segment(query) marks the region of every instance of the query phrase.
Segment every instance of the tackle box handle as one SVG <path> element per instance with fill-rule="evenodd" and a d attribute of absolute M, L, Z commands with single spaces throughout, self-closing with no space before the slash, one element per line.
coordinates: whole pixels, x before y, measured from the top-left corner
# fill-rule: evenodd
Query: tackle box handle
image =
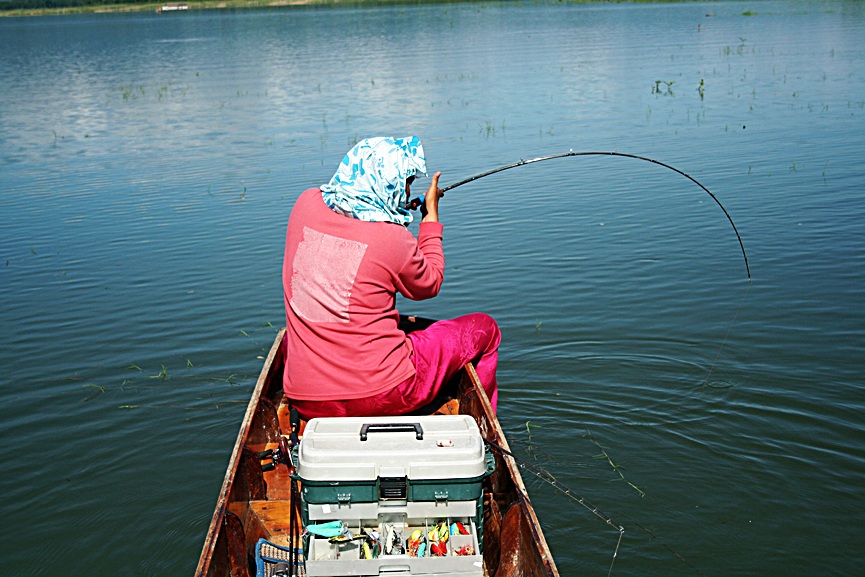
<path fill-rule="evenodd" d="M 360 441 L 367 441 L 368 433 L 375 432 L 414 432 L 417 440 L 423 440 L 423 429 L 419 422 L 413 423 L 383 423 L 363 424 L 360 431 Z"/>

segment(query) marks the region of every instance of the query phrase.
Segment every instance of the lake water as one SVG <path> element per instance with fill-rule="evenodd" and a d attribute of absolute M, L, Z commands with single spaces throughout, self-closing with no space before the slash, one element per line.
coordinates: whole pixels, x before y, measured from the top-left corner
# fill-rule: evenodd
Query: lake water
<path fill-rule="evenodd" d="M 657 164 L 613 156 L 562 158 L 502 172 L 448 192 L 442 204 L 447 270 L 443 293 L 431 302 L 398 302 L 401 311 L 442 318 L 482 309 L 502 325 L 500 419 L 515 448 L 626 528 L 612 575 L 850 575 L 861 564 L 865 524 L 865 377 L 865 5 L 859 2 L 752 1 L 668 4 L 480 3 L 78 16 L 0 19 L 0 398 L 3 523 L 0 554 L 3 575 L 185 575 L 194 570 L 248 395 L 283 316 L 280 272 L 285 222 L 299 192 L 327 181 L 348 148 L 364 136 L 419 134 L 431 169 L 443 171 L 442 185 L 520 159 L 573 151 L 615 151 L 645 156 L 674 166 L 706 185 L 730 213 L 747 251 L 752 283 L 734 230 L 718 205 L 692 181 Z M 562 575 L 607 575 L 619 534 L 576 503 L 527 475 L 530 492 Z"/>

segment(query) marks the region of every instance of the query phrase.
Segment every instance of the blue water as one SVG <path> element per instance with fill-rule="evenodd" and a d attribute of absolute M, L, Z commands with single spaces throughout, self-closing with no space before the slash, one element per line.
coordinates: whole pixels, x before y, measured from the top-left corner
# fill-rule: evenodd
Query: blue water
<path fill-rule="evenodd" d="M 611 156 L 564 158 L 517 168 L 453 189 L 442 202 L 447 268 L 443 293 L 431 302 L 398 302 L 399 310 L 441 318 L 483 309 L 502 325 L 500 418 L 513 446 L 625 528 L 612 575 L 847 575 L 855 572 L 863 546 L 865 459 L 865 297 L 865 170 L 865 11 L 858 1 L 787 1 L 660 4 L 481 3 L 17 18 L 0 18 L 0 397 L 3 516 L 0 556 L 3 575 L 181 575 L 193 572 L 243 411 L 263 357 L 283 319 L 280 273 L 284 230 L 292 202 L 303 189 L 328 181 L 345 151 L 361 138 L 382 134 L 422 136 L 431 170 L 443 170 L 442 185 L 522 159 L 573 151 L 620 151 L 672 164 L 706 186 L 729 212 L 744 242 L 751 279 L 735 231 L 719 206 L 692 181 L 657 164 Z M 607 575 L 619 534 L 584 508 L 527 474 L 531 495 L 562 575 Z"/>

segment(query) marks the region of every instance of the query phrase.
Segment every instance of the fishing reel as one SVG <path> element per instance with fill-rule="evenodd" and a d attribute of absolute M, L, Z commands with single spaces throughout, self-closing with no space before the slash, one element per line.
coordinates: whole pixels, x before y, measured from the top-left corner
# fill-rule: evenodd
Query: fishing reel
<path fill-rule="evenodd" d="M 290 472 L 294 472 L 295 467 L 292 457 L 292 449 L 299 444 L 299 436 L 300 421 L 299 414 L 296 409 L 291 409 L 290 414 L 290 436 L 281 436 L 278 446 L 274 449 L 269 449 L 256 454 L 261 463 L 261 467 L 263 472 L 275 470 L 277 464 L 284 464 L 288 466 Z"/>
<path fill-rule="evenodd" d="M 261 462 L 261 467 L 263 472 L 275 470 L 277 464 L 284 464 L 288 466 L 290 470 L 294 470 L 294 464 L 291 457 L 292 445 L 289 437 L 283 436 L 280 440 L 277 448 L 264 451 L 257 453 L 257 457 Z"/>
<path fill-rule="evenodd" d="M 405 208 L 410 211 L 417 210 L 425 203 L 425 198 L 422 194 L 421 196 L 415 198 L 409 201 L 405 204 Z"/>

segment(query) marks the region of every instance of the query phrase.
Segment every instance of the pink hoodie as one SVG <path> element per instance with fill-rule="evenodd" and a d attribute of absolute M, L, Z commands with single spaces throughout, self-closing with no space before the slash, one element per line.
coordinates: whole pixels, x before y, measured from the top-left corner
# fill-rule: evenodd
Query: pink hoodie
<path fill-rule="evenodd" d="M 442 246 L 442 225 L 437 222 L 421 222 L 417 239 L 403 226 L 391 223 L 362 221 L 335 213 L 322 201 L 320 188 L 304 191 L 293 207 L 287 229 L 283 275 L 287 328 L 287 358 L 283 384 L 288 398 L 311 400 L 338 400 L 368 397 L 393 388 L 415 373 L 410 357 L 412 343 L 397 326 L 399 316 L 395 306 L 396 292 L 416 301 L 437 296 L 442 284 L 445 264 Z"/>

